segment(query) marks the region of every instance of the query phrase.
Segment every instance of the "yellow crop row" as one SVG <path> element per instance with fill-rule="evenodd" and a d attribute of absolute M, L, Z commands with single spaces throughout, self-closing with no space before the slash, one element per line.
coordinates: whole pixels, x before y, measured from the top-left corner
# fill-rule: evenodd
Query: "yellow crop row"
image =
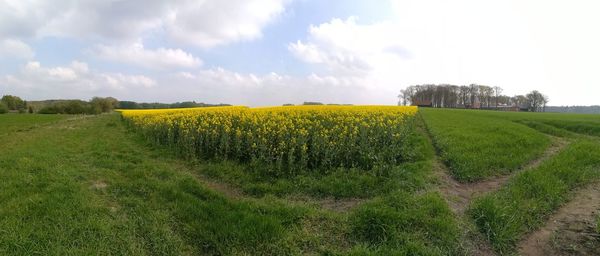
<path fill-rule="evenodd" d="M 407 140 L 413 128 L 410 121 L 417 111 L 417 107 L 375 106 L 294 106 L 284 107 L 249 108 L 245 107 L 224 107 L 156 110 L 121 110 L 124 119 L 148 138 L 160 144 L 168 145 L 187 155 L 204 159 L 224 159 L 262 164 L 268 170 L 278 175 L 285 175 L 318 169 L 325 171 L 338 167 L 369 169 L 378 164 L 396 164 L 405 160 L 410 154 Z"/>

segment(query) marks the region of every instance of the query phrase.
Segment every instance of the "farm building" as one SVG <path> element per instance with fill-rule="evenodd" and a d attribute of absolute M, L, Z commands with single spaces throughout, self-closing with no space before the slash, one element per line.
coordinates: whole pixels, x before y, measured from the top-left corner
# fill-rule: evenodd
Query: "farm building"
<path fill-rule="evenodd" d="M 425 107 L 433 107 L 433 103 L 432 100 L 416 100 L 412 102 L 412 106 Z"/>

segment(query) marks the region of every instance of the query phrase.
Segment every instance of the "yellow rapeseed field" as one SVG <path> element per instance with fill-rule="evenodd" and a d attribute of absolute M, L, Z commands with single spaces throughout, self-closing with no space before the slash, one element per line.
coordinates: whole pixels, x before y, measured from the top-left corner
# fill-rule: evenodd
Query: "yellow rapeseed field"
<path fill-rule="evenodd" d="M 318 169 L 324 171 L 339 167 L 369 169 L 379 164 L 398 164 L 411 155 L 408 141 L 413 130 L 412 120 L 417 111 L 417 107 L 377 106 L 301 106 L 252 108 L 235 106 L 224 107 L 151 110 L 122 110 L 122 116 L 131 126 L 140 131 L 148 138 L 159 144 L 169 145 L 185 155 L 202 159 L 224 159 L 261 164 L 278 175 L 285 175 Z"/>

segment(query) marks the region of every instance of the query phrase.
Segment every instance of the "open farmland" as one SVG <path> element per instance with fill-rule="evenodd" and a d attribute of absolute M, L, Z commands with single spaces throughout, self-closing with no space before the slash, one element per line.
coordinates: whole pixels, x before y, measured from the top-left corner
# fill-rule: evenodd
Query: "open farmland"
<path fill-rule="evenodd" d="M 535 254 L 541 252 L 551 255 L 578 254 L 595 255 L 599 250 L 596 232 L 600 207 L 600 192 L 593 188 L 600 179 L 600 140 L 593 131 L 600 117 L 591 115 L 545 114 L 455 110 L 419 109 L 408 107 L 370 107 L 313 106 L 261 108 L 231 107 L 127 111 L 87 118 L 30 115 L 25 119 L 17 115 L 0 116 L 2 127 L 0 155 L 0 201 L 0 254 L 19 255 L 43 254 L 64 255 L 114 254 L 127 255 L 453 255 Z M 587 227 L 579 232 L 562 232 L 579 227 L 574 221 L 584 221 Z"/>

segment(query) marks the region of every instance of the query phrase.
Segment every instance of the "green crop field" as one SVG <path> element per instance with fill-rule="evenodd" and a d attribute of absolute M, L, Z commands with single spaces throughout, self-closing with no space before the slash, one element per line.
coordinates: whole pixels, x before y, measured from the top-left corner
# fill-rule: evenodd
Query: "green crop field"
<path fill-rule="evenodd" d="M 591 229 L 575 233 L 597 240 L 599 195 L 584 190 L 600 181 L 600 115 L 525 113 L 438 109 L 403 110 L 391 108 L 347 108 L 317 107 L 281 110 L 290 112 L 274 114 L 278 109 L 250 111 L 234 107 L 235 111 L 206 110 L 181 114 L 138 112 L 145 117 L 132 120 L 133 114 L 115 113 L 90 116 L 15 114 L 0 115 L 0 255 L 502 255 L 527 254 L 541 247 L 555 248 L 542 231 L 559 231 L 567 228 L 554 224 L 576 220 L 586 222 Z M 600 249 L 587 246 L 586 252 L 592 255 Z"/>

